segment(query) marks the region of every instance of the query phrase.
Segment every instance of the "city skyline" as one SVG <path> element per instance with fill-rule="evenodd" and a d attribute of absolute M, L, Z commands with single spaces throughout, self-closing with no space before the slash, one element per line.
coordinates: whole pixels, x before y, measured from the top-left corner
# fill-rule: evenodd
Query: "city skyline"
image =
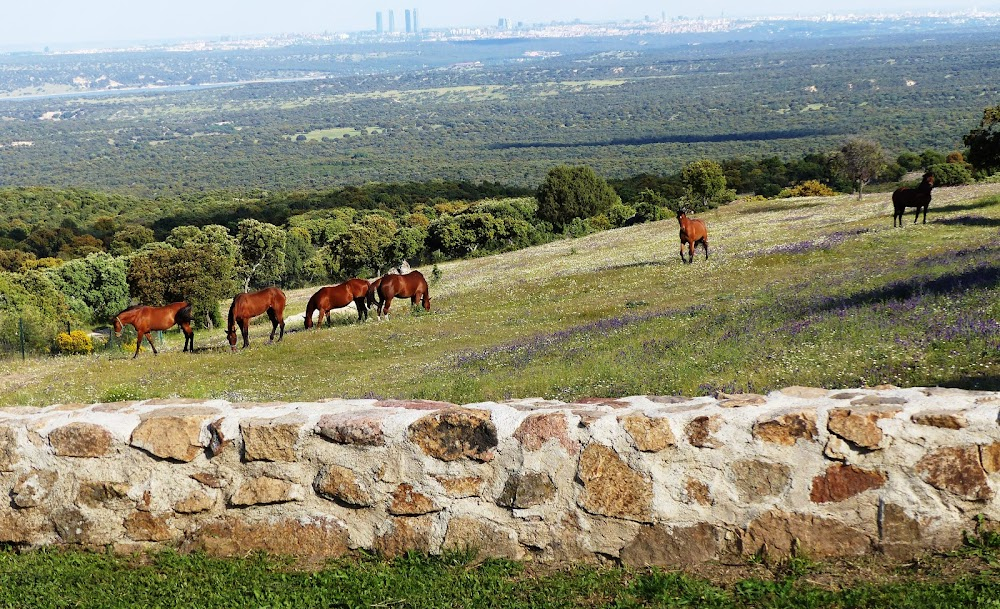
<path fill-rule="evenodd" d="M 76 0 L 50 0 L 44 12 L 22 2 L 8 8 L 0 25 L 0 49 L 41 50 L 45 47 L 66 48 L 88 43 L 144 42 L 188 39 L 332 32 L 340 33 L 376 31 L 376 12 L 400 12 L 394 17 L 401 19 L 407 10 L 419 12 L 419 30 L 490 27 L 502 20 L 511 23 L 535 24 L 578 21 L 586 23 L 619 22 L 680 17 L 715 19 L 720 17 L 783 16 L 810 16 L 852 12 L 862 14 L 942 11 L 1000 10 L 1000 0 L 977 2 L 970 0 L 832 0 L 805 8 L 796 0 L 760 0 L 751 6 L 736 0 L 701 0 L 696 11 L 684 10 L 678 1 L 622 0 L 613 4 L 591 0 L 557 0 L 547 3 L 513 0 L 495 4 L 466 3 L 453 0 L 425 0 L 392 6 L 331 5 L 319 0 L 287 0 L 278 6 L 266 0 L 215 0 L 211 3 L 176 0 L 167 8 L 161 3 L 135 5 L 124 0 L 90 0 L 84 9 Z M 405 31 L 405 25 L 394 23 L 394 31 Z"/>

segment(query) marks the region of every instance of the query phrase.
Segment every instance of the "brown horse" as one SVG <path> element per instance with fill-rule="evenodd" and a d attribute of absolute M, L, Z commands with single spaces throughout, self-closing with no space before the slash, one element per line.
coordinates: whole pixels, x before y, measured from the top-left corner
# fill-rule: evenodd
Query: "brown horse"
<path fill-rule="evenodd" d="M 284 294 L 278 287 L 270 287 L 254 293 L 240 293 L 234 298 L 229 311 L 227 331 L 227 338 L 232 350 L 236 350 L 237 336 L 237 324 L 241 331 L 243 342 L 242 348 L 246 348 L 249 342 L 248 337 L 249 324 L 251 319 L 266 312 L 272 324 L 272 329 L 269 342 L 273 342 L 276 330 L 280 326 L 279 342 L 283 337 L 284 325 L 283 315 L 286 299 Z"/>
<path fill-rule="evenodd" d="M 927 211 L 931 200 L 931 191 L 934 186 L 935 179 L 933 174 L 929 172 L 924 174 L 921 184 L 914 188 L 908 188 L 902 187 L 895 190 L 892 195 L 892 200 L 894 208 L 894 227 L 898 226 L 902 227 L 905 209 L 909 207 L 916 207 L 914 223 L 916 225 L 922 207 L 923 211 L 923 223 L 926 224 Z"/>
<path fill-rule="evenodd" d="M 180 325 L 185 337 L 184 352 L 193 351 L 193 331 L 191 327 L 192 315 L 192 304 L 186 301 L 181 301 L 160 307 L 136 305 L 127 308 L 115 316 L 113 320 L 113 331 L 117 337 L 121 337 L 124 326 L 132 325 L 137 333 L 136 350 L 133 358 L 137 357 L 143 338 L 147 340 L 155 356 L 157 351 L 149 332 L 166 330 L 175 325 Z"/>
<path fill-rule="evenodd" d="M 686 214 L 686 210 L 682 209 L 676 212 L 680 228 L 679 234 L 680 238 L 680 254 L 682 262 L 693 263 L 693 259 L 695 247 L 700 243 L 703 247 L 705 252 L 705 258 L 707 261 L 709 255 L 708 248 L 708 235 L 705 223 L 699 219 L 689 219 Z M 686 243 L 689 251 L 689 259 L 685 259 L 684 249 Z"/>
<path fill-rule="evenodd" d="M 325 316 L 328 327 L 330 323 L 330 310 L 345 307 L 353 301 L 357 309 L 359 323 L 367 320 L 368 312 L 366 301 L 369 290 L 369 282 L 365 279 L 354 278 L 333 286 L 325 286 L 312 295 L 307 304 L 305 316 L 305 329 L 313 327 L 312 315 L 317 309 L 319 313 L 316 325 L 321 325 Z"/>
<path fill-rule="evenodd" d="M 377 312 L 380 320 L 383 314 L 388 319 L 392 298 L 409 298 L 414 306 L 419 298 L 425 310 L 430 311 L 430 299 L 427 282 L 422 274 L 418 271 L 412 271 L 404 275 L 394 274 L 383 275 L 377 282 L 375 290 L 378 297 Z"/>

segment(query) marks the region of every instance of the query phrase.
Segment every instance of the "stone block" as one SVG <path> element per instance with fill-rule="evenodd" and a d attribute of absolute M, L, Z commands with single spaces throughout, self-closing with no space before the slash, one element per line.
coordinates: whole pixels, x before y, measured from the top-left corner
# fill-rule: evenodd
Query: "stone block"
<path fill-rule="evenodd" d="M 489 411 L 457 407 L 446 409 L 424 417 L 411 424 L 409 431 L 409 439 L 427 455 L 443 461 L 453 461 L 463 458 L 484 462 L 492 460 L 498 443 L 497 430 L 490 418 Z"/>
<path fill-rule="evenodd" d="M 685 434 L 690 444 L 700 448 L 721 448 L 724 444 L 712 435 L 721 429 L 722 423 L 722 418 L 716 415 L 711 416 L 698 416 L 691 420 L 685 427 Z"/>
<path fill-rule="evenodd" d="M 370 409 L 365 411 L 322 415 L 318 423 L 317 428 L 319 435 L 336 443 L 361 446 L 380 446 L 385 444 L 383 429 L 384 421 L 392 415 L 391 411 L 383 409 Z"/>
<path fill-rule="evenodd" d="M 902 411 L 898 408 L 874 407 L 860 407 L 858 408 L 837 408 L 830 411 L 827 425 L 830 432 L 835 434 L 853 445 L 866 450 L 877 450 L 881 448 L 883 433 L 877 422 L 884 418 L 890 418 Z"/>
<path fill-rule="evenodd" d="M 566 415 L 560 412 L 554 413 L 538 413 L 527 416 L 520 424 L 513 435 L 521 444 L 524 449 L 530 451 L 540 450 L 544 444 L 550 440 L 555 440 L 569 455 L 575 455 L 579 453 L 579 443 L 571 438 Z"/>
<path fill-rule="evenodd" d="M 543 504 L 554 498 L 556 494 L 556 487 L 549 475 L 543 472 L 513 473 L 508 479 L 503 490 L 497 500 L 497 504 L 501 506 L 516 509 L 524 509 Z"/>
<path fill-rule="evenodd" d="M 350 507 L 370 507 L 374 502 L 369 483 L 362 483 L 361 479 L 355 471 L 348 468 L 335 465 L 329 465 L 320 471 L 313 483 L 314 490 L 322 497 Z"/>
<path fill-rule="evenodd" d="M 815 410 L 804 410 L 798 412 L 788 413 L 775 417 L 758 420 L 754 425 L 752 431 L 755 438 L 762 441 L 787 446 L 793 446 L 799 439 L 809 441 L 816 440 L 818 436 Z"/>
<path fill-rule="evenodd" d="M 651 417 L 641 414 L 633 414 L 620 418 L 620 423 L 631 438 L 636 449 L 643 452 L 658 452 L 676 444 L 676 439 L 668 419 L 661 417 Z"/>
<path fill-rule="evenodd" d="M 810 495 L 810 500 L 815 503 L 840 502 L 868 490 L 879 488 L 883 486 L 888 479 L 884 472 L 868 470 L 851 465 L 836 464 L 829 467 L 824 474 L 813 478 Z"/>
<path fill-rule="evenodd" d="M 209 555 L 223 557 L 245 556 L 257 550 L 279 556 L 291 556 L 314 559 L 338 558 L 348 553 L 348 532 L 343 523 L 331 518 L 320 517 L 308 518 L 276 519 L 268 521 L 250 522 L 231 517 L 225 517 L 209 522 L 196 529 L 181 546 L 182 551 L 202 551 Z"/>
<path fill-rule="evenodd" d="M 789 487 L 791 480 L 791 468 L 784 464 L 768 462 L 757 460 L 738 460 L 731 465 L 730 473 L 741 502 L 756 503 L 779 496 Z"/>
<path fill-rule="evenodd" d="M 56 455 L 70 457 L 102 457 L 107 455 L 111 445 L 112 437 L 109 431 L 98 425 L 82 422 L 75 422 L 55 429 L 49 435 L 49 442 Z"/>
<path fill-rule="evenodd" d="M 631 468 L 609 447 L 594 442 L 585 448 L 581 454 L 577 473 L 577 477 L 584 487 L 578 499 L 578 505 L 589 513 L 642 522 L 651 522 L 653 491 L 651 481 Z"/>
<path fill-rule="evenodd" d="M 700 523 L 690 526 L 669 526 L 661 525 L 643 526 L 633 540 L 621 550 L 620 561 L 629 567 L 687 567 L 709 561 L 717 558 L 721 547 L 722 533 L 718 528 L 709 523 Z"/>
<path fill-rule="evenodd" d="M 967 501 L 989 501 L 993 496 L 993 491 L 989 485 L 986 473 L 980 460 L 979 446 L 957 446 L 940 448 L 927 453 L 916 465 L 916 471 L 920 478 L 937 489 L 947 491 Z"/>
<path fill-rule="evenodd" d="M 162 409 L 146 414 L 131 435 L 130 444 L 160 458 L 184 462 L 190 462 L 203 453 L 206 447 L 201 438 L 202 428 L 207 424 L 210 417 L 219 414 L 215 410 L 195 407 L 190 409 L 177 407 Z"/>
<path fill-rule="evenodd" d="M 269 420 L 252 419 L 240 421 L 240 430 L 243 440 L 243 459 L 248 462 L 255 461 L 290 462 L 296 461 L 296 448 L 304 421 L 297 421 L 285 422 Z"/>
<path fill-rule="evenodd" d="M 235 507 L 242 507 L 300 501 L 304 500 L 304 493 L 301 486 L 285 480 L 266 476 L 262 476 L 245 481 L 235 491 L 230 498 L 229 503 Z"/>
<path fill-rule="evenodd" d="M 442 509 L 432 498 L 417 491 L 410 484 L 404 483 L 397 486 L 391 495 L 388 510 L 389 514 L 411 516 L 422 515 L 438 511 Z"/>

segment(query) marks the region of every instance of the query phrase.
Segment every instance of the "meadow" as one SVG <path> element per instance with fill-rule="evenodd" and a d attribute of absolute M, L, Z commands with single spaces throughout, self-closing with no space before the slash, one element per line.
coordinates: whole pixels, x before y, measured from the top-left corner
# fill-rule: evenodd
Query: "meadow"
<path fill-rule="evenodd" d="M 838 388 L 887 384 L 1000 390 L 1000 262 L 1000 184 L 935 189 L 927 224 L 914 224 L 909 212 L 903 228 L 893 228 L 889 193 L 869 194 L 861 203 L 849 196 L 738 202 L 700 215 L 710 227 L 710 259 L 699 253 L 692 265 L 681 264 L 675 219 L 634 226 L 508 253 L 446 263 L 422 270 L 431 282 L 432 310 L 410 309 L 406 301 L 395 301 L 391 320 L 354 323 L 354 310 L 345 312 L 335 326 L 304 332 L 301 317 L 289 321 L 284 341 L 266 345 L 270 324 L 254 325 L 249 348 L 231 354 L 221 328 L 196 333 L 194 355 L 181 353 L 180 333 L 167 333 L 167 345 L 156 358 L 145 348 L 136 361 L 120 350 L 98 350 L 96 355 L 0 361 L 0 405 L 25 406 L 165 397 L 221 398 L 233 401 L 312 400 L 330 397 L 427 398 L 461 403 L 533 396 L 562 400 L 633 395 L 703 395 L 718 392 L 765 392 L 793 384 Z M 314 287 L 290 292 L 286 317 L 301 313 Z"/>

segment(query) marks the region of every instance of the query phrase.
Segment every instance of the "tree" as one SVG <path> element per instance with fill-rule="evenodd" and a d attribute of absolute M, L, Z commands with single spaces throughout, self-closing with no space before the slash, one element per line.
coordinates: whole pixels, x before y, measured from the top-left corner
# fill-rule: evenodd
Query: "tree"
<path fill-rule="evenodd" d="M 120 256 L 129 254 L 140 249 L 145 245 L 155 241 L 155 235 L 151 228 L 136 224 L 127 224 L 115 233 L 111 239 L 109 248 L 112 254 Z"/>
<path fill-rule="evenodd" d="M 538 202 L 537 214 L 540 219 L 550 222 L 559 231 L 574 219 L 590 217 L 607 211 L 614 204 L 622 201 L 615 191 L 604 179 L 597 176 L 591 168 L 586 166 L 558 166 L 549 171 L 545 180 L 538 188 L 535 195 Z"/>
<path fill-rule="evenodd" d="M 237 270 L 240 277 L 244 292 L 248 292 L 252 283 L 258 285 L 279 282 L 285 269 L 285 253 L 286 235 L 285 230 L 275 225 L 252 219 L 245 219 L 238 223 L 236 239 L 239 246 L 239 254 Z"/>
<path fill-rule="evenodd" d="M 735 198 L 735 192 L 726 189 L 726 179 L 721 166 L 717 162 L 710 160 L 700 160 L 685 166 L 680 174 L 687 191 L 687 197 L 694 205 L 695 211 L 707 209 L 718 206 L 718 204 L 728 202 Z"/>
<path fill-rule="evenodd" d="M 846 179 L 850 181 L 858 194 L 858 200 L 862 199 L 864 186 L 877 178 L 887 165 L 885 154 L 878 143 L 862 139 L 856 138 L 850 140 L 834 155 L 833 164 L 836 171 Z"/>
<path fill-rule="evenodd" d="M 979 127 L 970 131 L 964 138 L 963 142 L 969 149 L 967 159 L 977 173 L 989 175 L 1000 171 L 1000 105 L 985 108 Z"/>
<path fill-rule="evenodd" d="M 305 228 L 291 228 L 286 232 L 285 255 L 285 267 L 282 279 L 282 286 L 298 287 L 303 286 L 308 274 L 306 265 L 313 255 L 310 233 Z"/>
<path fill-rule="evenodd" d="M 340 272 L 349 276 L 363 275 L 369 273 L 378 273 L 390 266 L 389 255 L 398 226 L 392 219 L 380 213 L 369 213 L 350 226 L 347 231 L 336 236 L 329 244 L 330 252 Z"/>
<path fill-rule="evenodd" d="M 55 286 L 66 298 L 74 314 L 82 320 L 99 323 L 105 321 L 129 305 L 129 290 L 126 275 L 127 264 L 124 259 L 114 257 L 106 253 L 95 253 L 81 259 L 72 260 L 48 270 L 47 273 Z"/>
<path fill-rule="evenodd" d="M 130 258 L 127 277 L 131 296 L 143 304 L 159 306 L 184 299 L 189 300 L 193 306 L 193 315 L 200 325 L 206 327 L 221 323 L 218 307 L 219 301 L 231 297 L 236 289 L 233 260 L 208 245 L 200 244 L 176 248 L 168 246 L 141 252 Z"/>

